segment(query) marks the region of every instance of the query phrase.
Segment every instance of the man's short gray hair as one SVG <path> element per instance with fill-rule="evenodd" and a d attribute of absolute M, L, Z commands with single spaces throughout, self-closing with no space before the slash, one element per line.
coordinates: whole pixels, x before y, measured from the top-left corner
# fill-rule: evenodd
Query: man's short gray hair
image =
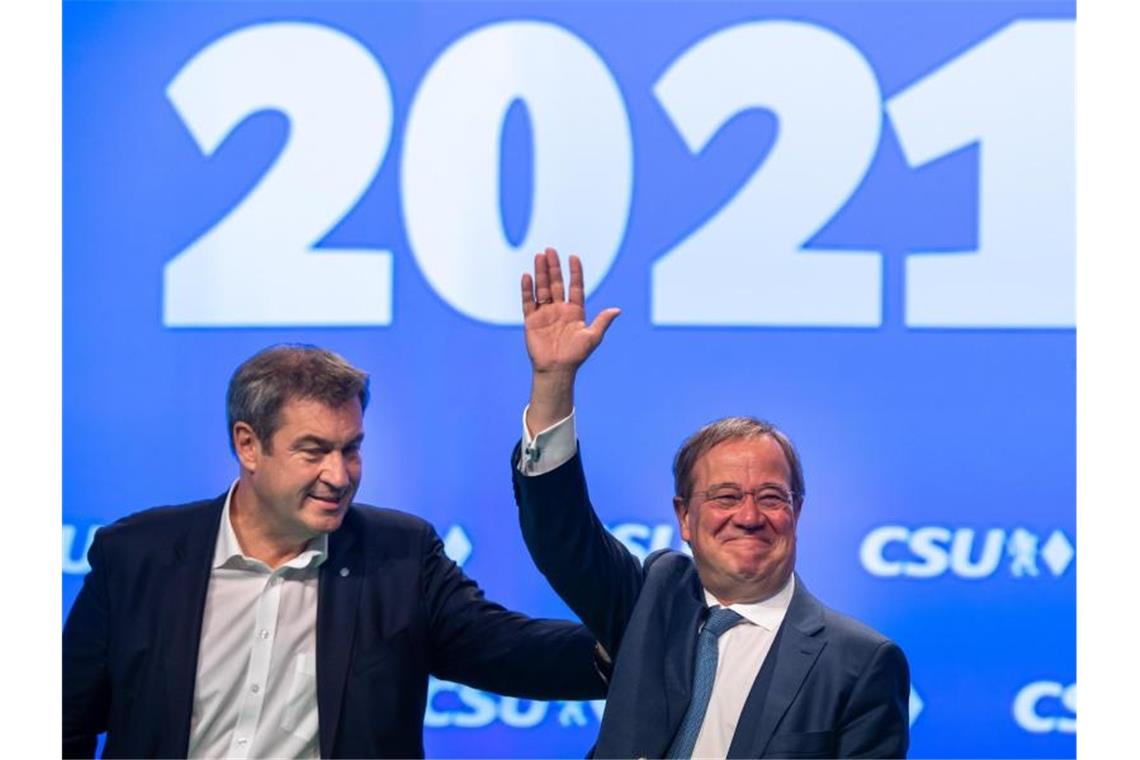
<path fill-rule="evenodd" d="M 369 400 L 369 375 L 354 367 L 338 354 L 316 346 L 299 344 L 280 344 L 264 349 L 240 365 L 231 378 L 227 393 L 227 422 L 231 451 L 234 450 L 233 429 L 237 422 L 245 422 L 251 427 L 267 452 L 271 451 L 271 440 L 279 425 L 281 408 L 289 401 L 295 399 L 311 399 L 335 408 L 358 398 L 363 412 Z"/>
<path fill-rule="evenodd" d="M 792 493 L 794 507 L 798 511 L 804 499 L 805 485 L 801 462 L 793 443 L 783 432 L 768 422 L 752 417 L 733 416 L 716 420 L 706 425 L 688 438 L 682 445 L 674 458 L 673 469 L 676 496 L 687 502 L 692 495 L 693 483 L 693 468 L 700 457 L 719 444 L 728 440 L 770 437 L 783 449 L 791 475 L 790 489 Z"/>

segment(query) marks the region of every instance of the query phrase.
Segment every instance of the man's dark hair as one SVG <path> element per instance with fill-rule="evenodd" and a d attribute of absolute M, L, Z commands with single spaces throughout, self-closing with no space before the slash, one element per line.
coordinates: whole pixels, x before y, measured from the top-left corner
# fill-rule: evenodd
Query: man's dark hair
<path fill-rule="evenodd" d="M 369 375 L 354 367 L 338 354 L 312 345 L 280 344 L 264 349 L 240 365 L 231 378 L 227 393 L 227 422 L 231 451 L 235 451 L 233 436 L 234 425 L 239 421 L 249 424 L 267 452 L 271 452 L 271 440 L 278 427 L 281 408 L 292 399 L 314 400 L 335 408 L 358 398 L 363 412 L 369 400 Z"/>
<path fill-rule="evenodd" d="M 783 432 L 768 422 L 751 417 L 734 416 L 716 420 L 704 426 L 685 441 L 677 452 L 673 465 L 676 496 L 687 502 L 692 495 L 693 483 L 692 471 L 698 459 L 718 444 L 729 440 L 753 438 L 770 437 L 776 441 L 784 452 L 791 475 L 790 487 L 792 494 L 794 507 L 798 511 L 804 501 L 805 485 L 801 462 L 793 444 Z"/>

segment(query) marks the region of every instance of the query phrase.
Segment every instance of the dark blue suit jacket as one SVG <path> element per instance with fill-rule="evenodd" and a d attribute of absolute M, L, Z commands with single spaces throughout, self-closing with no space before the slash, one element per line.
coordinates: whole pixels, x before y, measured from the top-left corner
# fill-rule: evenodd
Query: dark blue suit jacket
<path fill-rule="evenodd" d="M 536 699 L 588 699 L 604 697 L 605 687 L 594 665 L 594 639 L 583 627 L 566 622 L 530 619 L 486 600 L 478 587 L 444 554 L 441 541 L 428 523 L 405 513 L 352 505 L 340 529 L 330 535 L 328 556 L 320 569 L 317 620 L 317 690 L 321 757 L 422 757 L 422 732 L 429 674 L 503 694 Z M 184 757 L 187 753 L 203 609 L 225 495 L 215 500 L 142 512 L 99 530 L 88 555 L 92 568 L 69 614 L 63 636 L 63 756 L 92 756 L 99 732 L 107 731 L 104 757 Z"/>
<path fill-rule="evenodd" d="M 518 448 L 511 464 L 523 535 L 536 564 L 567 604 L 578 614 L 609 653 L 616 653 L 607 704 L 594 753 L 596 757 L 662 757 L 669 747 L 689 703 L 698 630 L 706 611 L 702 588 L 692 559 L 676 551 L 655 552 L 642 564 L 606 532 L 590 505 L 579 455 L 546 476 L 526 477 L 517 472 Z M 900 648 L 873 630 L 818 603 L 798 578 L 789 609 L 743 708 L 727 757 L 904 757 L 908 746 L 909 670 Z"/>

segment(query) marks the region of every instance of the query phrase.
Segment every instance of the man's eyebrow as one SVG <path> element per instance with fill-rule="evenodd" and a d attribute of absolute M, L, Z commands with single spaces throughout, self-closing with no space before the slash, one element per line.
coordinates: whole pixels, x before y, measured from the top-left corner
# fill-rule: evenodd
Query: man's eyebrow
<path fill-rule="evenodd" d="M 743 487 L 738 483 L 734 481 L 726 481 L 711 484 L 704 490 L 713 490 L 721 488 L 734 488 L 743 490 Z M 774 488 L 786 491 L 790 491 L 789 487 L 781 483 L 773 481 L 767 481 L 755 487 L 761 489 Z"/>
<path fill-rule="evenodd" d="M 315 446 L 324 449 L 333 449 L 332 442 L 318 436 L 310 434 L 306 435 L 294 440 L 291 445 L 291 449 L 295 450 L 307 447 Z"/>
<path fill-rule="evenodd" d="M 740 489 L 741 488 L 740 484 L 734 481 L 727 481 L 723 482 L 713 483 L 707 486 L 706 490 L 713 490 L 721 488 L 728 488 L 728 487 Z"/>
<path fill-rule="evenodd" d="M 332 450 L 337 447 L 333 442 L 316 435 L 310 434 L 301 437 L 293 441 L 291 445 L 291 450 L 296 450 L 307 447 L 314 446 L 326 450 Z M 364 433 L 362 432 L 346 443 L 346 447 L 359 446 L 362 442 L 364 438 Z"/>
<path fill-rule="evenodd" d="M 791 491 L 790 486 L 785 484 L 773 481 L 769 481 L 761 484 L 757 488 L 772 488 L 779 489 L 785 491 Z"/>

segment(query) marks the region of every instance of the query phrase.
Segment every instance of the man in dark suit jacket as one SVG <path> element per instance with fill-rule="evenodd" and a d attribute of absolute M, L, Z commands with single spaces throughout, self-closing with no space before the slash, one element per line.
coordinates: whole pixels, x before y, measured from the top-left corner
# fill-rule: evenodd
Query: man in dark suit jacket
<path fill-rule="evenodd" d="M 669 550 L 653 553 L 642 565 L 605 530 L 590 505 L 573 426 L 573 388 L 577 369 L 597 346 L 618 310 L 606 309 L 588 327 L 584 320 L 581 262 L 571 256 L 569 297 L 566 301 L 557 253 L 550 249 L 536 257 L 534 278 L 524 274 L 522 285 L 527 346 L 533 369 L 531 400 L 525 415 L 523 442 L 511 462 L 524 539 L 541 572 L 614 657 L 612 681 L 595 753 L 598 757 L 903 757 L 908 747 L 909 671 L 900 647 L 873 630 L 820 604 L 794 573 L 797 521 L 803 501 L 804 481 L 798 455 L 785 435 L 770 425 L 752 418 L 727 418 L 710 424 L 685 441 L 674 463 L 675 489 L 674 508 L 682 537 L 692 548 L 692 558 Z"/>
<path fill-rule="evenodd" d="M 367 376 L 333 353 L 311 347 L 279 346 L 256 355 L 236 371 L 228 395 L 229 427 L 241 474 L 229 491 L 213 500 L 140 512 L 100 530 L 89 552 L 91 570 L 66 622 L 63 643 L 63 756 L 92 756 L 98 733 L 107 732 L 104 757 L 172 757 L 183 756 L 422 757 L 422 729 L 429 674 L 510 695 L 539 699 L 599 699 L 605 688 L 594 664 L 594 638 L 578 624 L 528 618 L 490 602 L 444 553 L 442 543 L 429 524 L 411 515 L 352 504 L 361 473 L 362 411 L 368 400 Z"/>

